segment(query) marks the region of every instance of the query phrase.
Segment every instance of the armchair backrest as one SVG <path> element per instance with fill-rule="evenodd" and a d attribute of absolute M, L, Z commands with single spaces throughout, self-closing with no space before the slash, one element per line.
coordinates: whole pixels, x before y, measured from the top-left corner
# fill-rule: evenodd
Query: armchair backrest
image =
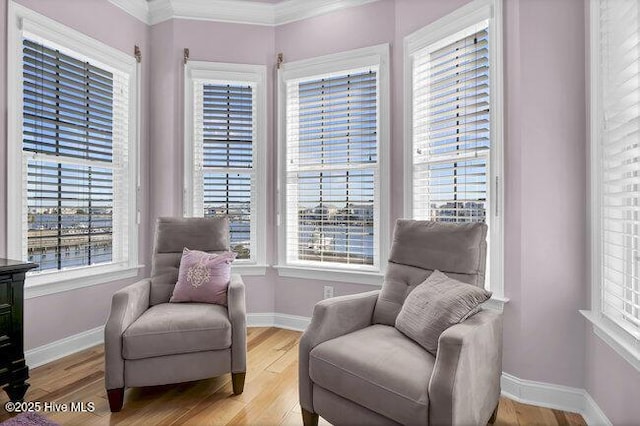
<path fill-rule="evenodd" d="M 227 217 L 212 217 L 210 218 L 158 218 L 156 224 L 152 262 L 150 298 L 150 304 L 154 305 L 168 302 L 170 298 L 177 280 L 182 253 L 184 248 L 209 252 L 221 252 L 229 250 L 229 222 Z"/>
<path fill-rule="evenodd" d="M 482 287 L 484 283 L 487 245 L 486 241 L 487 227 L 485 223 L 467 223 L 461 224 L 430 221 L 422 221 L 399 219 L 396 223 L 389 261 L 382 289 L 375 308 L 373 319 L 374 323 L 393 325 L 405 299 L 412 289 L 424 281 L 434 270 L 438 270 L 459 281 Z"/>

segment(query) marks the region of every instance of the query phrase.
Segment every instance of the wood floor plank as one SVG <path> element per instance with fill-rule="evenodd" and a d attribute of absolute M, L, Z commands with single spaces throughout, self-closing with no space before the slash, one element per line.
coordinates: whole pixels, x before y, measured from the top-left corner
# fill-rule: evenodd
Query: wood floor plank
<path fill-rule="evenodd" d="M 93 405 L 94 413 L 99 416 L 107 416 L 110 412 L 108 405 L 108 402 L 105 397 L 104 383 L 103 376 L 97 376 L 95 381 L 91 381 L 87 380 L 85 386 L 79 386 L 69 392 L 56 391 L 49 393 L 46 397 L 47 400 L 65 404 L 70 404 L 73 402 L 81 402 L 85 404 L 92 403 Z"/>
<path fill-rule="evenodd" d="M 283 420 L 280 424 L 280 426 L 298 426 L 302 423 L 301 418 L 301 414 L 296 412 L 292 409 L 287 414 Z"/>
<path fill-rule="evenodd" d="M 516 426 L 519 424 L 515 406 L 513 401 L 505 398 L 500 398 L 498 413 L 495 424 L 495 426 Z"/>
<path fill-rule="evenodd" d="M 572 426 L 586 426 L 586 423 L 583 417 L 579 414 L 578 413 L 564 412 L 564 415 L 567 420 L 569 425 Z"/>
<path fill-rule="evenodd" d="M 564 421 L 564 416 L 560 421 L 553 411 L 554 410 L 537 407 L 540 413 L 540 419 L 542 424 L 552 426 L 560 426 L 563 419 Z M 565 426 L 567 426 L 566 424 L 565 422 Z"/>
<path fill-rule="evenodd" d="M 544 420 L 542 412 L 542 408 L 536 406 L 525 404 L 516 404 L 516 411 L 518 419 L 519 424 L 523 426 L 528 426 L 547 425 Z M 553 425 L 557 424 L 554 419 Z"/>
<path fill-rule="evenodd" d="M 227 424 L 241 411 L 246 407 L 246 404 L 236 398 L 231 394 L 218 394 L 202 401 L 191 410 L 187 411 L 175 420 L 172 424 L 177 425 L 196 426 L 204 424 L 221 425 Z"/>
<path fill-rule="evenodd" d="M 569 423 L 567 417 L 566 417 L 564 412 L 561 411 L 556 409 L 551 410 L 559 426 L 569 426 Z"/>
<path fill-rule="evenodd" d="M 40 414 L 62 425 L 83 426 L 152 425 L 227 425 L 302 426 L 302 421 L 298 398 L 298 344 L 300 333 L 287 330 L 261 327 L 248 329 L 247 337 L 248 349 L 248 366 L 244 393 L 237 396 L 233 395 L 230 375 L 200 381 L 170 385 L 129 389 L 125 393 L 125 405 L 120 413 L 110 413 L 104 387 L 104 346 L 97 346 L 34 369 L 30 373 L 30 387 L 26 395 L 26 401 L 47 401 L 68 404 L 72 402 L 93 402 L 96 409 L 92 412 L 48 412 Z M 585 426 L 584 420 L 581 415 L 522 404 L 502 397 L 495 426 L 537 425 L 560 426 Z M 0 410 L 0 422 L 10 418 L 10 414 Z M 8 401 L 3 391 L 0 395 L 0 404 Z M 325 420 L 320 419 L 320 426 L 331 426 Z"/>
<path fill-rule="evenodd" d="M 173 385 L 139 388 L 129 389 L 125 399 L 125 408 L 133 407 L 129 409 L 123 409 L 118 415 L 125 417 L 118 420 L 127 425 L 170 424 L 183 412 L 190 409 L 207 396 L 215 393 L 230 380 L 229 375 L 225 375 L 217 378 Z"/>
<path fill-rule="evenodd" d="M 274 375 L 277 376 L 268 387 L 262 389 L 268 389 L 268 392 L 260 392 L 250 405 L 230 421 L 227 425 L 276 425 L 280 424 L 298 401 L 297 394 L 297 386 L 290 386 L 297 383 L 297 365 L 291 364 L 282 373 Z"/>
<path fill-rule="evenodd" d="M 299 410 L 298 411 L 292 410 L 287 415 L 281 424 L 281 426 L 303 426 L 301 414 Z M 319 426 L 330 426 L 332 425 L 322 418 L 319 418 Z"/>
<path fill-rule="evenodd" d="M 281 373 L 288 367 L 292 364 L 297 364 L 299 353 L 299 349 L 298 342 L 295 342 L 294 346 L 289 349 L 285 354 L 276 360 L 267 367 L 268 371 L 276 373 Z"/>
<path fill-rule="evenodd" d="M 275 334 L 277 334 L 279 330 L 275 328 L 269 328 L 271 329 L 264 330 L 260 333 L 255 333 L 257 334 L 247 336 L 247 343 L 248 351 L 250 352 L 256 347 Z"/>

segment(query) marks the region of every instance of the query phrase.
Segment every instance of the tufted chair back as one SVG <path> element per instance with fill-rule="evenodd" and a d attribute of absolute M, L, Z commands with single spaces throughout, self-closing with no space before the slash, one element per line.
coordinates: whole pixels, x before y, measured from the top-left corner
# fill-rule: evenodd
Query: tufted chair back
<path fill-rule="evenodd" d="M 460 224 L 429 221 L 422 221 L 399 219 L 396 223 L 389 261 L 382 289 L 375 308 L 373 319 L 374 323 L 393 325 L 406 297 L 417 285 L 421 283 L 435 270 L 439 270 L 449 276 L 460 281 L 481 287 L 484 285 L 487 245 L 486 241 L 487 227 L 485 223 L 470 223 Z"/>
<path fill-rule="evenodd" d="M 158 218 L 155 231 L 154 246 L 152 257 L 150 304 L 154 305 L 168 302 L 170 298 L 177 280 L 182 253 L 184 248 L 209 252 L 221 252 L 229 250 L 229 222 L 227 217 L 212 217 L 210 218 Z"/>

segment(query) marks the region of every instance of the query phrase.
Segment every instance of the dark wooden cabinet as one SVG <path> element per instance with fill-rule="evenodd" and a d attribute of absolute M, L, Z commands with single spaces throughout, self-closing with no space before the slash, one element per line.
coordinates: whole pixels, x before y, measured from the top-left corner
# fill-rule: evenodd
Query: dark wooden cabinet
<path fill-rule="evenodd" d="M 23 317 L 24 281 L 26 272 L 38 266 L 36 264 L 4 259 L 0 259 L 0 385 L 5 385 L 4 389 L 12 401 L 21 401 L 24 396 L 29 385 L 25 382 L 29 376 L 24 357 L 23 336 Z"/>

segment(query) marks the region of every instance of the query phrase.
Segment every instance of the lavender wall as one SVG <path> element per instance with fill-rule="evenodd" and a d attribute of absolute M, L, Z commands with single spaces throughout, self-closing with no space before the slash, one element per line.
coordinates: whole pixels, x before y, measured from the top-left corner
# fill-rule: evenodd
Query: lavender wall
<path fill-rule="evenodd" d="M 395 8 L 393 0 L 382 0 L 359 7 L 348 9 L 276 27 L 275 34 L 275 50 L 284 54 L 285 62 L 309 58 L 384 43 L 390 43 L 392 55 L 397 50 L 394 41 L 394 24 Z M 279 277 L 275 284 L 275 304 L 276 312 L 309 317 L 315 303 L 323 298 L 323 286 L 332 284 L 335 296 L 367 291 L 377 288 L 369 285 L 341 283 L 313 280 Z M 401 144 L 401 139 L 392 138 L 392 159 L 402 152 L 395 148 Z M 391 184 L 392 188 L 400 186 L 403 178 L 394 172 Z M 402 206 L 402 199 L 392 199 L 391 205 Z M 396 108 L 391 111 L 391 122 L 396 120 Z M 395 68 L 391 68 L 392 80 L 395 76 Z M 401 195 L 401 191 L 393 191 L 394 195 Z M 395 88 L 391 90 L 393 98 L 395 92 Z M 394 169 L 400 173 L 402 169 Z"/>
<path fill-rule="evenodd" d="M 584 361 L 584 325 L 577 311 L 585 305 L 585 178 L 584 5 L 582 0 L 505 1 L 506 171 L 505 252 L 505 293 L 512 301 L 505 307 L 505 371 L 522 378 L 581 387 Z M 392 45 L 392 97 L 391 188 L 401 188 L 403 168 L 403 107 L 402 41 L 405 36 L 463 5 L 466 1 L 383 0 L 371 4 L 289 24 L 276 28 L 276 51 L 284 53 L 285 60 L 296 60 L 386 42 Z M 276 311 L 308 316 L 314 303 L 321 299 L 324 281 L 308 281 L 280 278 L 276 284 Z M 402 216 L 403 193 L 398 190 L 392 193 L 391 220 Z M 352 284 L 331 283 L 337 295 L 367 290 L 372 287 Z M 548 173 L 539 173 L 542 163 Z"/>
<path fill-rule="evenodd" d="M 395 6 L 393 0 L 382 0 L 359 7 L 344 9 L 340 11 L 275 27 L 275 51 L 284 53 L 285 62 L 314 57 L 384 43 L 392 43 L 394 38 L 394 26 Z"/>
<path fill-rule="evenodd" d="M 640 415 L 634 396 L 640 386 L 640 375 L 593 334 L 576 311 L 587 306 L 586 205 L 585 30 L 585 3 L 581 0 L 505 0 L 505 293 L 511 300 L 505 307 L 504 370 L 520 378 L 586 388 L 614 423 L 633 423 Z M 128 53 L 136 42 L 143 48 L 143 131 L 142 150 L 144 207 L 141 231 L 141 258 L 148 262 L 150 238 L 156 216 L 182 214 L 183 47 L 190 48 L 192 60 L 265 64 L 268 70 L 269 127 L 267 145 L 269 156 L 268 196 L 268 262 L 275 265 L 276 241 L 275 227 L 277 151 L 274 127 L 274 54 L 282 52 L 287 62 L 382 43 L 391 44 L 392 111 L 391 148 L 391 220 L 402 216 L 403 132 L 402 38 L 463 5 L 470 0 L 384 0 L 274 28 L 187 20 L 170 20 L 149 28 L 103 0 L 59 0 L 55 2 L 19 0 L 19 2 Z M 107 316 L 111 294 L 130 280 L 28 300 L 25 307 L 28 349 L 101 325 Z M 368 291 L 372 286 L 280 277 L 270 268 L 265 277 L 246 277 L 249 312 L 276 312 L 310 317 L 313 305 L 322 298 L 323 285 L 334 285 L 336 295 Z M 0 70 L 6 69 L 6 3 L 0 5 Z M 6 177 L 3 172 L 0 176 L 0 204 L 6 205 Z M 0 240 L 5 241 L 5 209 L 0 209 Z M 5 78 L 0 78 L 0 100 L 6 111 Z M 0 163 L 5 161 L 6 145 L 0 145 Z M 0 133 L 6 130 L 5 114 L 1 114 Z M 3 242 L 0 254 L 7 253 Z"/>
<path fill-rule="evenodd" d="M 586 345 L 585 350 L 586 356 L 585 383 L 584 387 L 592 398 L 596 401 L 613 425 L 637 425 L 640 418 L 640 404 L 638 404 L 640 393 L 640 372 L 633 367 L 598 337 L 594 334 L 590 325 L 586 334 Z"/>
<path fill-rule="evenodd" d="M 582 214 L 584 191 L 579 181 L 584 177 L 584 165 L 575 154 L 584 142 L 584 123 L 570 111 L 580 111 L 584 103 L 583 78 L 566 78 L 570 75 L 584 75 L 584 62 L 579 53 L 583 44 L 574 37 L 584 26 L 581 0 L 567 0 L 552 11 L 549 1 L 506 2 L 507 160 L 506 293 L 512 300 L 505 310 L 505 370 L 521 377 L 581 387 L 583 326 L 575 313 L 584 299 L 582 240 Z M 144 237 L 150 235 L 155 217 L 166 215 L 180 215 L 182 208 L 182 49 L 189 46 L 193 60 L 266 64 L 269 70 L 269 98 L 273 103 L 273 60 L 276 52 L 283 52 L 287 61 L 301 59 L 385 42 L 390 43 L 392 54 L 392 98 L 391 187 L 400 188 L 402 181 L 402 38 L 464 4 L 466 0 L 450 1 L 382 0 L 361 7 L 349 9 L 274 28 L 187 20 L 172 20 L 152 27 L 149 32 L 149 62 L 154 70 L 150 77 L 149 113 L 150 219 L 143 228 Z M 249 311 L 254 312 L 273 312 L 309 316 L 313 306 L 322 296 L 322 286 L 333 284 L 337 295 L 370 290 L 371 286 L 278 277 L 271 269 L 266 277 L 246 277 Z M 123 31 L 113 36 L 103 26 L 67 18 L 66 23 L 124 49 L 136 35 Z M 275 167 L 271 167 L 269 178 L 269 253 L 275 253 Z M 543 158 L 552 172 L 557 171 L 563 178 L 550 185 L 540 185 L 537 165 L 521 161 L 524 157 Z M 39 325 L 27 314 L 39 336 L 35 336 L 33 345 L 71 334 L 71 330 L 45 338 L 56 326 Z M 98 325 L 104 318 L 109 301 L 102 300 L 92 317 L 77 323 L 78 331 Z M 391 221 L 402 215 L 402 191 L 393 191 Z M 554 108 L 533 108 L 555 93 L 565 93 Z M 43 11 L 53 17 L 74 16 L 62 4 Z M 560 334 L 548 336 L 537 323 L 562 324 Z M 526 215 L 537 210 L 539 204 L 561 203 L 558 209 L 548 209 L 548 215 Z M 276 165 L 274 136 L 270 128 L 268 144 L 271 164 Z M 40 298 L 29 303 L 40 310 L 48 306 L 48 298 Z M 548 259 L 544 256 L 550 247 L 566 254 Z M 104 297 L 122 284 L 116 283 L 101 287 Z M 546 25 L 547 37 L 537 37 L 534 30 L 540 25 Z M 523 48 L 532 48 L 540 58 L 519 55 Z M 121 13 L 104 2 L 92 5 L 114 13 Z M 47 315 L 46 324 L 56 324 L 57 316 Z M 54 297 L 82 296 L 83 292 L 78 291 Z M 548 72 L 542 63 L 554 63 L 553 72 Z M 44 8 L 48 3 L 23 1 Z M 560 295 L 554 298 L 546 297 L 547 291 Z M 541 102 L 527 102 L 528 96 Z M 558 39 L 561 49 L 554 48 Z"/>
<path fill-rule="evenodd" d="M 276 51 L 284 54 L 285 62 L 309 58 L 384 43 L 390 43 L 391 64 L 390 68 L 391 98 L 390 183 L 390 187 L 396 189 L 392 191 L 390 203 L 390 228 L 391 232 L 396 219 L 403 216 L 403 114 L 403 57 L 402 48 L 404 36 L 434 21 L 468 2 L 470 0 L 431 1 L 414 0 L 382 0 L 359 7 L 348 9 L 276 27 L 275 44 Z M 378 287 L 367 285 L 280 277 L 276 283 L 276 312 L 309 317 L 315 304 L 322 299 L 324 285 L 332 285 L 336 296 L 372 290 Z"/>
<path fill-rule="evenodd" d="M 7 77 L 6 79 L 7 67 L 7 44 L 7 9 L 8 5 L 6 1 L 0 3 L 0 134 L 6 140 L 7 123 L 6 122 L 7 112 L 6 91 Z M 7 145 L 5 142 L 0 145 L 0 243 L 0 256 L 5 257 L 7 252 L 6 236 L 7 236 L 6 224 L 7 216 L 7 169 L 6 165 Z"/>
<path fill-rule="evenodd" d="M 111 295 L 117 290 L 136 279 L 118 281 L 92 287 L 30 299 L 25 302 L 25 348 L 29 349 L 103 325 L 109 312 Z M 148 27 L 105 0 L 59 0 L 55 1 L 17 0 L 23 5 L 127 53 L 132 53 L 134 44 L 139 44 L 144 55 L 148 55 Z M 142 137 L 141 141 L 142 211 L 142 218 L 148 218 L 149 193 L 148 186 L 149 163 L 147 159 L 149 151 L 147 132 L 148 91 L 149 73 L 148 58 L 144 59 L 142 67 Z M 2 0 L 0 8 L 0 101 L 2 108 L 0 119 L 0 134 L 6 134 L 6 60 L 7 2 Z M 0 163 L 2 167 L 0 178 L 0 233 L 0 256 L 6 255 L 6 205 L 16 200 L 6 200 L 6 144 L 2 143 L 0 149 Z M 141 263 L 148 262 L 148 239 L 146 219 L 140 228 Z M 139 275 L 144 276 L 144 269 Z"/>
<path fill-rule="evenodd" d="M 267 133 L 266 148 L 269 164 L 275 164 L 277 151 L 275 140 L 275 114 L 274 97 L 275 65 L 274 28 L 261 26 L 196 21 L 176 20 L 175 25 L 175 37 L 174 45 L 182 52 L 183 47 L 189 47 L 191 58 L 195 60 L 265 65 L 267 70 Z M 269 268 L 265 277 L 243 277 L 247 290 L 247 308 L 249 312 L 274 312 L 275 298 L 274 286 L 277 276 L 276 272 Z M 272 254 L 276 253 L 275 214 L 267 214 L 267 264 L 274 264 L 276 260 Z M 276 171 L 274 167 L 267 167 L 267 193 L 266 212 L 274 212 L 276 208 L 275 183 Z M 179 115 L 180 142 L 182 141 L 183 115 Z M 183 77 L 180 73 L 180 99 L 184 99 L 182 81 Z M 182 174 L 182 155 L 180 155 L 180 169 Z"/>
<path fill-rule="evenodd" d="M 508 42 L 506 62 L 506 73 L 508 82 L 506 111 L 516 116 L 514 122 L 507 118 L 507 181 L 518 188 L 516 192 L 507 191 L 508 202 L 506 235 L 505 262 L 508 267 L 505 279 L 506 294 L 512 299 L 505 312 L 505 321 L 520 325 L 509 324 L 505 333 L 505 370 L 521 378 L 579 387 L 583 387 L 584 345 L 584 323 L 577 310 L 586 306 L 587 266 L 585 247 L 586 243 L 586 158 L 585 75 L 584 2 L 580 0 L 506 2 L 508 22 L 505 38 Z"/>
<path fill-rule="evenodd" d="M 265 65 L 267 69 L 267 96 L 269 104 L 267 122 L 267 151 L 271 165 L 275 162 L 276 154 L 273 130 L 273 87 L 275 55 L 274 50 L 274 31 L 272 27 L 187 20 L 170 20 L 152 27 L 150 32 L 152 73 L 151 78 L 152 91 L 150 96 L 151 202 L 149 229 L 150 233 L 157 217 L 182 215 L 183 155 L 183 48 L 190 48 L 190 60 L 253 64 Z M 250 312 L 274 312 L 274 283 L 276 279 L 275 271 L 269 269 L 266 277 L 243 277 L 247 288 L 247 307 Z M 269 264 L 276 261 L 269 255 L 275 252 L 275 214 L 267 217 L 268 257 Z M 275 208 L 275 169 L 269 167 L 267 209 L 271 213 Z"/>

